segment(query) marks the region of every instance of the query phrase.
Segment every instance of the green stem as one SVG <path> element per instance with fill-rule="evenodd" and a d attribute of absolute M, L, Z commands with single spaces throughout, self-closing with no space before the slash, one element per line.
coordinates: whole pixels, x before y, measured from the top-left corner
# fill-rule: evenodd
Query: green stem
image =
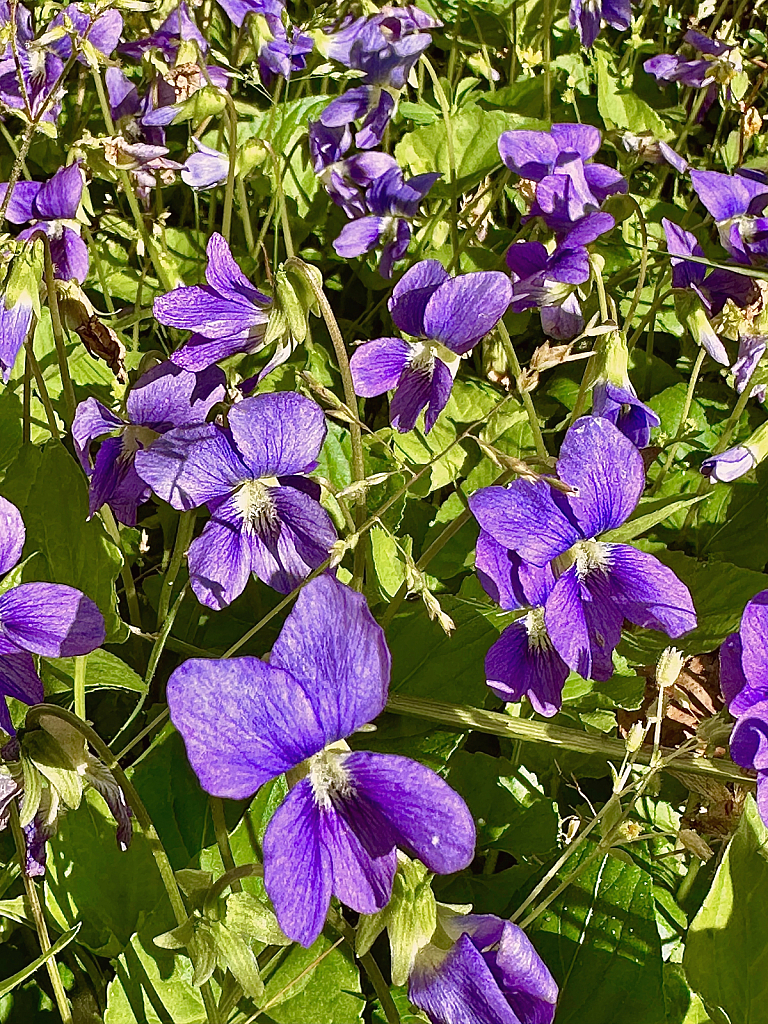
<path fill-rule="evenodd" d="M 532 400 L 529 392 L 520 390 L 519 381 L 522 370 L 513 345 L 505 324 L 500 320 L 497 326 L 498 332 L 517 385 L 528 419 L 537 453 L 540 459 L 549 464 L 550 458 Z"/>
<path fill-rule="evenodd" d="M 642 251 L 637 282 L 624 325 L 624 333 L 627 333 L 640 301 L 645 282 L 648 259 L 648 237 L 645 219 L 640 205 L 633 196 L 627 195 L 634 208 L 640 225 L 642 240 Z"/>
<path fill-rule="evenodd" d="M 50 433 L 54 439 L 59 440 L 60 436 L 55 414 L 45 383 L 42 372 L 33 350 L 32 330 L 25 341 L 26 356 L 38 389 L 39 397 L 44 409 Z"/>
<path fill-rule="evenodd" d="M 294 249 L 292 235 L 290 227 L 282 182 L 282 173 L 280 167 L 280 161 L 271 144 L 265 141 L 263 143 L 270 155 L 275 177 L 275 188 L 280 216 L 287 261 L 294 258 Z"/>
<path fill-rule="evenodd" d="M 391 694 L 386 709 L 392 713 L 435 721 L 464 730 L 468 729 L 525 742 L 533 742 L 613 760 L 620 760 L 626 755 L 626 745 L 621 741 L 535 721 L 516 718 L 497 712 Z M 682 756 L 675 750 L 662 748 L 663 756 L 672 763 L 666 770 L 683 773 L 701 775 L 747 786 L 754 786 L 756 782 L 731 762 L 725 760 Z M 648 765 L 654 752 L 650 749 L 641 748 L 636 755 L 637 761 Z"/>
<path fill-rule="evenodd" d="M 74 674 L 74 710 L 76 715 L 85 721 L 86 719 L 86 691 L 85 687 L 86 679 L 87 655 L 75 657 Z"/>
<path fill-rule="evenodd" d="M 62 386 L 68 417 L 69 424 L 75 418 L 76 400 L 72 380 L 70 374 L 60 313 L 50 244 L 50 240 L 45 232 L 35 232 L 34 238 L 42 238 L 44 249 L 44 273 L 53 335 Z"/>
<path fill-rule="evenodd" d="M 225 872 L 233 872 L 236 867 L 229 840 L 222 799 L 214 796 L 209 796 L 209 803 L 211 810 L 217 844 Z M 239 880 L 233 878 L 230 884 L 233 892 L 243 890 Z"/>
<path fill-rule="evenodd" d="M 23 407 L 22 430 L 22 444 L 28 444 L 31 439 L 31 391 L 32 371 L 30 362 L 27 354 L 25 354 L 25 359 L 23 383 Z"/>
<path fill-rule="evenodd" d="M 42 953 L 47 953 L 52 947 L 34 879 L 26 874 L 25 868 L 26 858 L 26 842 L 20 823 L 16 802 L 12 800 L 9 805 L 11 826 L 26 893 Z M 58 1010 L 63 1024 L 72 1024 L 72 1013 L 55 959 L 52 955 L 45 963 L 53 990 Z"/>
<path fill-rule="evenodd" d="M 445 126 L 450 182 L 451 198 L 450 223 L 452 250 L 455 254 L 459 248 L 458 229 L 458 196 L 456 170 L 456 160 L 450 106 L 437 74 L 428 58 L 423 53 L 421 59 L 432 81 L 434 94 L 440 108 Z"/>
<path fill-rule="evenodd" d="M 192 540 L 197 512 L 196 508 L 180 514 L 174 547 L 168 568 L 163 578 L 158 605 L 157 628 L 161 629 L 168 616 L 174 586 L 184 557 Z"/>
<path fill-rule="evenodd" d="M 255 256 L 255 243 L 252 224 L 249 210 L 245 184 L 241 176 L 238 176 L 236 182 L 239 212 L 244 232 L 247 248 L 250 255 Z"/>
<path fill-rule="evenodd" d="M 375 959 L 370 952 L 359 957 L 360 962 L 364 969 L 371 983 L 384 1011 L 388 1024 L 401 1024 L 400 1016 L 388 986 Z M 342 936 L 354 953 L 355 947 L 355 931 L 343 918 L 339 913 L 331 908 L 328 918 L 329 922 Z"/>
<path fill-rule="evenodd" d="M 683 407 L 681 411 L 681 416 L 675 438 L 667 453 L 667 457 L 650 491 L 651 496 L 656 495 L 659 491 L 667 474 L 672 467 L 684 433 L 686 428 L 686 423 L 690 410 L 699 374 L 706 355 L 706 350 L 702 346 L 699 350 L 689 382 Z"/>
<path fill-rule="evenodd" d="M 135 583 L 125 555 L 118 524 L 109 505 L 104 503 L 100 511 L 105 530 L 118 548 L 122 557 L 120 573 L 124 588 L 130 621 L 136 628 L 141 629 L 141 615 Z"/>
<path fill-rule="evenodd" d="M 237 112 L 232 99 L 227 92 L 227 107 L 229 123 L 229 158 L 227 179 L 225 188 L 224 207 L 222 219 L 222 234 L 228 244 L 230 239 L 233 202 L 235 185 L 235 175 L 237 155 Z"/>

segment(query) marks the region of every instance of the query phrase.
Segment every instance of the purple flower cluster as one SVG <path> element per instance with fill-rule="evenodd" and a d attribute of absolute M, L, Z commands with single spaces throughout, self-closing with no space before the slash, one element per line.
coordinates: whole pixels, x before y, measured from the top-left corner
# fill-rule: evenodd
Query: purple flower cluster
<path fill-rule="evenodd" d="M 768 825 L 768 591 L 762 591 L 749 602 L 744 611 L 739 632 L 730 635 L 720 649 L 720 680 L 722 692 L 729 710 L 737 720 L 730 739 L 730 751 L 732 760 L 743 767 L 757 771 L 757 804 L 762 819 Z"/>
<path fill-rule="evenodd" d="M 473 272 L 452 279 L 437 260 L 425 260 L 411 267 L 395 286 L 388 304 L 392 318 L 398 328 L 415 340 L 411 343 L 395 337 L 378 338 L 364 344 L 351 356 L 350 365 L 356 394 L 369 398 L 393 389 L 390 413 L 392 425 L 402 433 L 412 430 L 421 411 L 425 408 L 425 431 L 429 432 L 448 401 L 461 356 L 467 354 L 499 321 L 509 305 L 512 290 L 506 276 L 498 272 Z"/>
<path fill-rule="evenodd" d="M 356 912 L 370 914 L 382 909 L 390 899 L 399 846 L 416 854 L 433 873 L 451 873 L 467 867 L 475 852 L 475 826 L 465 802 L 431 770 L 405 757 L 349 750 L 344 740 L 384 710 L 389 683 L 390 657 L 383 634 L 362 597 L 326 575 L 310 582 L 301 593 L 272 650 L 268 664 L 255 658 L 187 661 L 170 676 L 167 693 L 172 721 L 185 740 L 189 760 L 206 792 L 235 800 L 249 797 L 266 782 L 288 771 L 296 782 L 270 820 L 263 842 L 264 882 L 282 929 L 288 937 L 309 947 L 322 930 L 332 894 Z"/>
<path fill-rule="evenodd" d="M 596 539 L 604 532 L 621 526 L 636 507 L 645 483 L 643 460 L 637 448 L 606 417 L 583 417 L 571 426 L 562 444 L 557 467 L 559 478 L 571 488 L 567 495 L 552 488 L 546 480 L 516 480 L 506 488 L 495 486 L 476 491 L 469 504 L 481 527 L 475 566 L 486 591 L 506 610 L 530 607 L 526 615 L 508 626 L 486 656 L 486 672 L 489 685 L 503 700 L 516 701 L 526 694 L 537 711 L 549 717 L 559 710 L 563 685 L 570 669 L 585 678 L 608 679 L 613 674 L 612 653 L 619 641 L 624 620 L 677 637 L 695 627 L 696 617 L 690 594 L 676 575 L 653 556 L 625 544 L 607 543 Z"/>
<path fill-rule="evenodd" d="M 307 56 L 314 48 L 312 37 L 302 33 L 294 26 L 287 25 L 287 17 L 284 3 L 280 0 L 219 0 L 219 4 L 234 24 L 240 28 L 250 15 L 251 30 L 255 29 L 259 44 L 258 60 L 260 76 L 264 85 L 269 88 L 278 76 L 288 80 L 294 72 L 303 70 L 306 66 Z"/>

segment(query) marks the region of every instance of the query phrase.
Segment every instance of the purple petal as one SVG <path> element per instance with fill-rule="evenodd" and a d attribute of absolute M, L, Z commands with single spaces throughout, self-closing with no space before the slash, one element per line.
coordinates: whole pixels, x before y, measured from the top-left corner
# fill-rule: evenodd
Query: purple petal
<path fill-rule="evenodd" d="M 358 913 L 374 913 L 384 907 L 389 901 L 397 865 L 397 858 L 394 846 L 385 843 L 386 849 L 374 853 L 366 848 L 355 828 L 354 815 L 344 815 L 345 807 L 336 807 L 330 800 L 327 806 L 322 807 L 320 815 L 321 842 L 330 856 L 333 878 L 332 889 L 335 896 Z M 357 805 L 358 799 L 354 797 L 348 803 Z"/>
<path fill-rule="evenodd" d="M 140 100 L 136 85 L 117 67 L 108 67 L 105 76 L 111 114 L 114 121 L 118 121 L 123 117 L 132 116 L 138 113 L 140 108 Z"/>
<path fill-rule="evenodd" d="M 504 547 L 517 552 L 526 561 L 542 567 L 583 538 L 582 533 L 555 502 L 551 488 L 543 479 L 534 483 L 519 479 L 506 488 L 494 486 L 478 490 L 469 499 L 470 507 L 482 528 Z"/>
<path fill-rule="evenodd" d="M 354 800 L 363 799 L 371 804 L 388 824 L 397 845 L 416 854 L 431 871 L 442 874 L 452 873 L 467 867 L 474 857 L 476 833 L 473 819 L 463 799 L 442 779 L 430 769 L 406 757 L 357 751 L 345 756 L 344 766 L 348 772 L 355 792 Z"/>
<path fill-rule="evenodd" d="M 40 188 L 35 201 L 36 217 L 47 220 L 72 220 L 76 218 L 83 192 L 83 174 L 78 163 L 76 162 L 59 170 Z"/>
<path fill-rule="evenodd" d="M 159 322 L 171 327 L 198 332 L 205 338 L 218 340 L 246 336 L 253 327 L 266 324 L 268 317 L 262 308 L 243 299 L 234 299 L 228 296 L 222 297 L 210 286 L 180 287 L 154 300 L 154 315 Z"/>
<path fill-rule="evenodd" d="M 600 148 L 602 139 L 600 131 L 596 128 L 589 125 L 573 123 L 561 123 L 551 125 L 551 135 L 557 145 L 560 152 L 574 152 L 585 162 L 596 154 Z"/>
<path fill-rule="evenodd" d="M 328 742 L 345 737 L 380 714 L 385 705 L 389 682 L 390 658 L 383 632 L 370 613 L 365 599 L 330 576 L 323 575 L 310 582 L 301 592 L 272 650 L 270 665 L 292 671 L 315 703 L 318 720 L 322 723 Z"/>
<path fill-rule="evenodd" d="M 306 947 L 311 946 L 322 930 L 330 903 L 332 887 L 332 868 L 329 852 L 321 842 L 321 814 L 308 779 L 302 779 L 291 791 L 272 816 L 263 840 L 264 883 L 282 929 L 288 937 Z"/>
<path fill-rule="evenodd" d="M 208 262 L 206 269 L 207 284 L 224 298 L 237 302 L 246 302 L 256 306 L 270 306 L 270 299 L 256 289 L 242 272 L 232 255 L 228 244 L 221 234 L 214 233 L 209 240 L 207 247 Z"/>
<path fill-rule="evenodd" d="M 43 182 L 31 182 L 19 181 L 15 185 L 5 213 L 6 219 L 11 223 L 18 225 L 26 223 L 36 217 L 35 202 L 43 186 Z M 0 185 L 0 204 L 4 200 L 8 185 L 5 183 Z"/>
<path fill-rule="evenodd" d="M 32 323 L 33 309 L 29 296 L 20 296 L 11 308 L 6 307 L 7 294 L 0 301 L 0 374 L 4 383 L 8 382 L 20 350 L 29 332 Z"/>
<path fill-rule="evenodd" d="M 510 170 L 524 178 L 539 181 L 550 173 L 555 164 L 559 151 L 558 145 L 549 133 L 536 131 L 519 130 L 505 132 L 499 137 L 498 146 L 501 159 Z"/>
<path fill-rule="evenodd" d="M 763 771 L 768 767 L 768 701 L 763 701 L 752 706 L 747 713 L 738 720 L 730 738 L 730 753 L 733 761 L 743 767 Z"/>
<path fill-rule="evenodd" d="M 257 476 L 279 476 L 309 472 L 314 467 L 326 436 L 327 428 L 325 416 L 321 408 L 311 400 L 293 392 L 275 392 L 246 399 L 236 404 L 229 412 L 229 426 L 244 463 Z"/>
<path fill-rule="evenodd" d="M 615 220 L 612 215 L 602 212 L 592 212 L 583 217 L 573 226 L 569 225 L 564 242 L 571 247 L 584 246 L 594 241 L 603 234 L 613 229 L 615 225 Z"/>
<path fill-rule="evenodd" d="M 333 247 L 338 255 L 345 259 L 356 257 L 365 253 L 376 247 L 389 224 L 391 218 L 382 216 L 366 216 L 346 224 L 339 235 L 333 243 Z"/>
<path fill-rule="evenodd" d="M 209 411 L 226 397 L 226 376 L 220 368 L 213 367 L 196 374 L 183 369 L 173 362 L 165 361 L 152 368 L 141 376 L 129 392 L 126 407 L 131 423 L 149 427 L 159 432 L 164 432 L 174 427 L 194 426 L 204 424 Z"/>
<path fill-rule="evenodd" d="M 584 321 L 578 297 L 574 292 L 566 297 L 561 303 L 552 305 L 543 304 L 540 309 L 540 314 L 543 334 L 560 341 L 568 341 L 580 334 L 584 327 Z"/>
<path fill-rule="evenodd" d="M 507 251 L 505 258 L 507 265 L 514 275 L 524 280 L 540 274 L 547 269 L 549 261 L 549 254 L 543 244 L 539 242 L 523 242 L 515 242 Z"/>
<path fill-rule="evenodd" d="M 212 340 L 199 334 L 193 335 L 187 343 L 172 353 L 171 359 L 174 364 L 192 372 L 199 372 L 234 354 L 255 352 L 263 347 L 263 340 L 266 327 L 262 324 L 243 332 Z"/>
<path fill-rule="evenodd" d="M 90 475 L 91 470 L 90 449 L 92 442 L 124 427 L 124 422 L 94 398 L 90 397 L 78 405 L 76 411 L 72 426 L 72 434 L 76 452 L 85 472 Z"/>
<path fill-rule="evenodd" d="M 136 473 L 133 456 L 124 449 L 124 438 L 106 439 L 102 444 L 97 455 L 91 477 L 89 492 L 89 518 L 93 516 L 105 503 L 109 504 L 118 520 L 126 525 L 135 526 L 138 507 L 150 498 L 151 490 Z"/>
<path fill-rule="evenodd" d="M 410 268 L 396 284 L 388 303 L 388 307 L 393 320 L 399 329 L 414 337 L 425 336 L 424 313 L 429 300 L 438 288 L 450 279 L 449 275 L 438 260 L 423 260 Z"/>
<path fill-rule="evenodd" d="M 660 419 L 655 412 L 639 400 L 631 388 L 621 388 L 608 381 L 600 381 L 595 384 L 593 391 L 593 401 L 592 414 L 609 420 L 638 448 L 644 448 L 649 444 L 651 429 L 660 425 Z"/>
<path fill-rule="evenodd" d="M 719 668 L 720 686 L 723 697 L 730 710 L 732 704 L 743 691 L 752 690 L 742 668 L 742 648 L 741 637 L 737 632 L 728 636 L 721 646 L 719 653 Z M 746 704 L 737 711 L 730 711 L 736 716 L 741 714 L 757 701 L 747 700 Z M 768 699 L 768 686 L 766 691 L 759 696 L 758 701 Z"/>
<path fill-rule="evenodd" d="M 689 590 L 672 571 L 653 556 L 625 544 L 610 545 L 610 581 L 615 600 L 626 618 L 637 625 L 647 628 L 660 630 L 675 638 L 695 628 L 698 621 Z"/>
<path fill-rule="evenodd" d="M 370 107 L 375 90 L 371 87 L 365 85 L 349 89 L 333 100 L 322 110 L 319 121 L 326 127 L 341 127 L 365 117 Z"/>
<path fill-rule="evenodd" d="M 756 464 L 756 459 L 750 450 L 742 446 L 738 446 L 704 460 L 701 465 L 700 470 L 712 483 L 721 482 L 729 483 L 739 478 L 754 468 Z"/>
<path fill-rule="evenodd" d="M 726 221 L 733 217 L 745 214 L 756 197 L 768 194 L 768 186 L 757 181 L 738 175 L 733 176 L 718 172 L 691 170 L 690 175 L 693 186 L 703 204 L 717 221 Z"/>
<path fill-rule="evenodd" d="M 87 654 L 99 647 L 104 642 L 105 632 L 103 617 L 94 602 L 76 589 L 65 585 L 33 582 L 20 585 L 0 596 L 0 648 L 4 654 L 22 650 L 50 657 L 65 657 Z"/>
<path fill-rule="evenodd" d="M 623 611 L 617 607 L 608 576 L 598 568 L 580 578 L 575 564 L 559 577 L 545 607 L 545 623 L 555 649 L 567 664 L 584 678 L 609 679 L 613 674 L 612 653 L 621 638 Z"/>
<path fill-rule="evenodd" d="M 23 235 L 29 236 L 35 230 L 43 228 L 51 239 L 51 255 L 56 279 L 65 281 L 76 280 L 82 284 L 88 275 L 89 265 L 88 249 L 78 232 L 68 226 L 64 226 L 60 234 L 54 233 L 54 225 L 42 223 L 33 228 L 20 233 L 19 238 Z"/>
<path fill-rule="evenodd" d="M 146 450 L 137 451 L 135 461 L 136 471 L 158 496 L 179 510 L 188 510 L 230 493 L 243 481 L 250 478 L 251 474 L 241 462 L 223 431 L 212 423 L 200 426 L 176 428 L 159 438 Z"/>
<path fill-rule="evenodd" d="M 744 609 L 740 630 L 742 649 L 741 661 L 744 673 L 751 686 L 768 688 L 768 648 L 766 644 L 768 640 L 768 591 L 763 591 L 749 601 Z"/>
<path fill-rule="evenodd" d="M 189 154 L 181 172 L 181 179 L 190 187 L 197 190 L 205 190 L 216 186 L 226 181 L 229 168 L 229 160 L 228 156 L 201 143 L 193 138 L 199 152 Z"/>
<path fill-rule="evenodd" d="M 0 692 L 4 696 L 9 696 L 29 705 L 40 703 L 45 699 L 43 685 L 37 672 L 31 655 L 26 653 L 0 655 Z"/>
<path fill-rule="evenodd" d="M 390 403 L 390 419 L 393 427 L 403 434 L 413 428 L 422 409 L 427 408 L 425 415 L 425 432 L 429 432 L 449 399 L 453 383 L 453 377 L 448 367 L 438 358 L 433 355 L 430 364 L 416 363 L 413 348 L 408 364 L 402 374 L 394 395 Z"/>
<path fill-rule="evenodd" d="M 601 204 L 612 194 L 625 194 L 628 190 L 628 184 L 620 171 L 602 164 L 585 164 L 584 171 L 584 176 L 591 192 Z"/>
<path fill-rule="evenodd" d="M 373 397 L 396 388 L 407 363 L 412 347 L 398 338 L 390 337 L 372 340 L 357 348 L 350 359 L 350 368 L 356 394 L 362 397 Z"/>
<path fill-rule="evenodd" d="M 530 638 L 526 616 L 507 627 L 488 651 L 485 661 L 486 682 L 495 694 L 507 702 L 517 702 L 527 695 L 534 708 L 539 714 L 550 717 L 559 711 L 562 701 L 562 690 L 569 671 L 568 667 L 552 646 L 548 637 Z"/>
<path fill-rule="evenodd" d="M 26 536 L 24 523 L 21 514 L 16 506 L 4 498 L 0 497 L 0 574 L 5 574 L 17 564 L 20 559 Z"/>
<path fill-rule="evenodd" d="M 518 571 L 520 561 L 519 557 L 497 542 L 489 533 L 481 529 L 477 542 L 475 557 L 475 568 L 478 578 L 489 596 L 505 610 L 514 610 L 523 607 L 529 603 L 523 590 Z"/>
<path fill-rule="evenodd" d="M 242 514 L 238 508 L 235 498 L 230 498 L 217 506 L 199 537 L 192 541 L 188 553 L 190 583 L 193 591 L 201 603 L 215 610 L 221 610 L 233 602 L 245 589 L 252 571 L 252 539 L 244 533 Z"/>
<path fill-rule="evenodd" d="M 591 538 L 624 523 L 636 506 L 645 484 L 645 473 L 642 457 L 633 444 L 608 420 L 598 417 L 582 417 L 570 427 L 563 442 L 558 461 L 558 473 L 561 479 L 578 490 L 578 495 L 568 496 L 568 502 L 585 536 Z"/>
<path fill-rule="evenodd" d="M 473 272 L 445 282 L 436 290 L 427 303 L 423 318 L 425 335 L 429 338 L 438 340 L 458 354 L 463 354 L 471 349 L 477 342 L 494 328 L 507 309 L 512 299 L 512 288 L 508 276 L 499 272 Z"/>
<path fill-rule="evenodd" d="M 611 26 L 619 30 L 625 30 L 629 28 L 631 21 L 631 4 L 630 0 L 603 0 L 602 18 Z"/>

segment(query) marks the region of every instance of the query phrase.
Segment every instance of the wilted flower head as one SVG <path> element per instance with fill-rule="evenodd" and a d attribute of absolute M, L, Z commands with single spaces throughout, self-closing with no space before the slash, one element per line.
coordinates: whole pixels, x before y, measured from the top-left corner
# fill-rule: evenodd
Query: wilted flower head
<path fill-rule="evenodd" d="M 229 169 L 229 157 L 217 150 L 205 145 L 193 137 L 197 152 L 191 154 L 185 162 L 181 171 L 181 179 L 194 190 L 203 190 L 211 188 L 226 181 Z"/>
<path fill-rule="evenodd" d="M 741 55 L 737 44 L 714 40 L 695 30 L 688 30 L 683 38 L 685 42 L 692 45 L 702 56 L 690 60 L 678 54 L 660 54 L 644 62 L 644 70 L 660 81 L 678 82 L 690 88 L 707 88 L 708 92 L 699 112 L 699 120 L 703 117 L 715 99 L 719 85 L 728 86 L 732 78 L 742 70 Z"/>
<path fill-rule="evenodd" d="M 92 396 L 78 405 L 72 427 L 73 442 L 82 466 L 90 478 L 89 511 L 92 517 L 106 502 L 119 521 L 127 525 L 135 525 L 138 507 L 150 497 L 150 487 L 137 475 L 134 464 L 136 453 L 150 446 L 159 436 L 175 427 L 203 424 L 210 410 L 226 396 L 226 377 L 218 367 L 211 367 L 199 373 L 189 372 L 166 360 L 144 373 L 130 390 L 126 402 L 127 423 Z M 91 447 L 97 439 L 102 442 L 94 461 L 91 455 Z"/>
<path fill-rule="evenodd" d="M 414 265 L 397 283 L 388 304 L 392 318 L 399 329 L 416 340 L 412 343 L 391 337 L 372 340 L 359 347 L 349 361 L 356 393 L 364 397 L 379 395 L 389 390 L 395 390 L 390 406 L 391 422 L 401 433 L 413 429 L 421 410 L 426 408 L 424 430 L 429 431 L 449 399 L 460 356 L 470 351 L 498 322 L 508 307 L 513 292 L 507 277 L 499 272 L 475 272 L 451 278 L 438 260 L 426 260 Z"/>
<path fill-rule="evenodd" d="M 249 798 L 264 783 L 301 765 L 304 774 L 272 816 L 263 841 L 264 882 L 285 935 L 309 947 L 322 930 L 332 893 L 358 913 L 373 914 L 389 902 L 397 864 L 396 847 L 414 851 L 432 872 L 450 873 L 468 866 L 474 854 L 475 827 L 464 801 L 430 769 L 405 757 L 347 750 L 343 740 L 383 711 L 389 685 L 390 659 L 383 632 L 369 613 L 365 599 L 326 575 L 310 582 L 302 591 L 271 652 L 269 665 L 255 658 L 188 661 L 173 673 L 167 686 L 171 720 L 184 738 L 190 762 L 206 792 L 233 799 Z"/>

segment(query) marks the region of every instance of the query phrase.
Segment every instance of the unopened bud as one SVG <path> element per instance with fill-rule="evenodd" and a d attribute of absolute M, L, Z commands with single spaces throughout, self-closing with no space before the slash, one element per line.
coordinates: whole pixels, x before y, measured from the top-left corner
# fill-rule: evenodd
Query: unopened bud
<path fill-rule="evenodd" d="M 684 664 L 684 656 L 682 652 L 672 647 L 668 647 L 662 653 L 658 661 L 656 671 L 656 680 L 659 687 L 665 688 L 674 685 L 679 676 Z"/>
<path fill-rule="evenodd" d="M 640 722 L 635 722 L 631 727 L 626 738 L 625 742 L 628 753 L 636 753 L 641 747 L 645 737 L 646 731 L 646 727 Z"/>
<path fill-rule="evenodd" d="M 679 840 L 685 848 L 696 856 L 700 860 L 704 862 L 708 861 L 714 856 L 714 852 L 700 835 L 689 829 L 681 829 L 678 835 Z"/>

